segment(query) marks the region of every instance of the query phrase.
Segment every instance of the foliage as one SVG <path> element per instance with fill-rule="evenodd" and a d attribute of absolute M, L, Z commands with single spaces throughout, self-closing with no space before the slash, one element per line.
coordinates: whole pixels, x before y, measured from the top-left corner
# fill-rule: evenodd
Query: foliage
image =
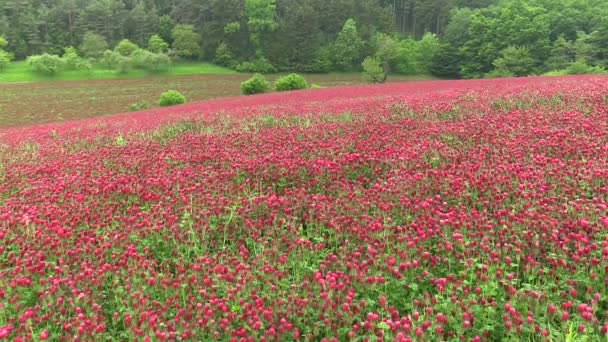
<path fill-rule="evenodd" d="M 138 111 L 148 109 L 150 108 L 150 106 L 148 102 L 144 100 L 143 100 L 136 103 L 129 105 L 129 111 Z"/>
<path fill-rule="evenodd" d="M 114 51 L 118 52 L 121 55 L 127 57 L 137 50 L 140 49 L 136 44 L 127 39 L 123 39 L 115 46 Z"/>
<path fill-rule="evenodd" d="M 2 72 L 10 63 L 11 59 L 9 53 L 5 51 L 0 49 L 0 72 Z"/>
<path fill-rule="evenodd" d="M 276 72 L 276 68 L 271 64 L 269 60 L 264 57 L 261 57 L 248 62 L 244 62 L 237 66 L 236 69 L 241 72 L 264 73 L 269 73 Z"/>
<path fill-rule="evenodd" d="M 352 70 L 354 65 L 360 56 L 361 50 L 363 43 L 362 39 L 358 35 L 355 19 L 349 18 L 345 23 L 336 40 L 333 46 L 333 62 L 337 69 L 344 71 Z"/>
<path fill-rule="evenodd" d="M 201 36 L 195 32 L 193 25 L 178 24 L 173 28 L 172 33 L 173 42 L 172 45 L 173 52 L 179 57 L 190 58 L 196 57 L 200 52 L 200 44 Z"/>
<path fill-rule="evenodd" d="M 251 78 L 241 83 L 240 87 L 242 94 L 247 95 L 255 94 L 268 92 L 270 88 L 270 83 L 266 80 L 262 74 L 254 74 Z"/>
<path fill-rule="evenodd" d="M 106 50 L 103 54 L 100 62 L 106 68 L 115 70 L 120 73 L 126 73 L 132 69 L 133 65 L 131 58 L 123 55 L 115 51 L 110 50 Z"/>
<path fill-rule="evenodd" d="M 332 48 L 328 46 L 325 46 L 320 48 L 315 52 L 313 60 L 306 70 L 307 72 L 316 73 L 323 73 L 331 71 L 333 66 L 333 55 Z"/>
<path fill-rule="evenodd" d="M 564 69 L 562 74 L 572 75 L 589 74 L 603 74 L 607 73 L 607 70 L 599 66 L 595 66 L 589 65 L 584 59 L 579 59 L 571 63 Z"/>
<path fill-rule="evenodd" d="M 469 30 L 469 38 L 460 50 L 463 60 L 461 67 L 461 74 L 466 78 L 481 77 L 493 69 L 493 63 L 500 55 L 503 50 L 510 46 L 517 46 L 526 47 L 535 64 L 541 60 L 545 59 L 550 50 L 550 16 L 547 9 L 535 3 L 519 0 L 505 0 L 503 6 L 474 11 L 470 19 Z"/>
<path fill-rule="evenodd" d="M 148 45 L 148 49 L 150 52 L 157 53 L 165 53 L 168 49 L 169 45 L 168 44 L 160 35 L 156 34 L 149 38 Z"/>
<path fill-rule="evenodd" d="M 91 63 L 79 56 L 76 48 L 72 47 L 67 47 L 64 51 L 62 58 L 65 65 L 68 69 L 77 70 L 84 70 L 88 71 L 92 68 Z"/>
<path fill-rule="evenodd" d="M 435 34 L 431 33 L 426 33 L 420 40 L 416 42 L 416 48 L 418 52 L 418 63 L 419 72 L 425 74 L 430 74 L 431 72 L 432 62 L 439 50 L 439 40 Z"/>
<path fill-rule="evenodd" d="M 167 106 L 171 106 L 185 103 L 186 99 L 184 95 L 179 92 L 175 90 L 169 90 L 161 94 L 158 102 L 159 106 L 163 107 Z"/>
<path fill-rule="evenodd" d="M 4 70 L 9 64 L 12 59 L 12 55 L 8 52 L 4 50 L 4 46 L 8 45 L 8 41 L 2 36 L 0 34 L 0 72 Z"/>
<path fill-rule="evenodd" d="M 455 79 L 460 78 L 460 67 L 461 59 L 458 52 L 458 48 L 446 42 L 441 42 L 438 47 L 436 52 L 431 61 L 429 68 L 431 74 L 438 77 Z"/>
<path fill-rule="evenodd" d="M 533 73 L 535 66 L 535 60 L 532 56 L 528 48 L 517 46 L 510 46 L 501 51 L 500 57 L 493 62 L 495 69 L 495 75 L 506 76 L 525 76 Z"/>
<path fill-rule="evenodd" d="M 284 91 L 304 89 L 308 88 L 308 84 L 303 76 L 295 73 L 290 74 L 286 75 L 279 78 L 275 81 L 275 90 L 280 91 Z"/>
<path fill-rule="evenodd" d="M 136 49 L 130 56 L 133 67 L 140 69 L 146 70 L 150 72 L 158 72 L 165 71 L 170 68 L 171 62 L 170 58 L 166 55 L 162 53 L 153 53 L 147 50 L 141 49 Z"/>
<path fill-rule="evenodd" d="M 0 0 L 0 31 L 9 41 L 3 49 L 18 60 L 44 53 L 61 54 L 65 46 L 78 46 L 80 56 L 95 64 L 107 49 L 126 39 L 155 53 L 166 53 L 172 58 L 214 60 L 233 69 L 242 64 L 242 69 L 255 71 L 318 72 L 359 70 L 362 57 L 375 56 L 381 60 L 385 71 L 411 75 L 432 73 L 444 77 L 482 77 L 495 68 L 493 63 L 508 46 L 519 46 L 528 48 L 537 72 L 565 68 L 576 59 L 584 59 L 588 65 L 608 67 L 608 1 L 592 0 L 341 0 L 332 1 L 312 0 L 206 0 L 196 4 L 188 0 L 59 0 L 42 2 L 33 0 Z M 274 68 L 261 67 L 254 62 L 265 60 Z M 399 55 L 393 59 L 385 56 L 396 51 Z M 572 48 L 576 51 L 576 58 L 571 57 Z M 129 52 L 137 50 L 131 46 Z"/>
<path fill-rule="evenodd" d="M 44 54 L 40 55 L 36 55 L 28 57 L 27 62 L 34 72 L 44 75 L 48 76 L 52 76 L 60 72 L 64 66 L 64 62 L 58 55 Z"/>
<path fill-rule="evenodd" d="M 397 57 L 394 64 L 393 69 L 398 73 L 407 75 L 411 75 L 422 74 L 423 71 L 420 65 L 421 54 L 419 52 L 418 46 L 416 40 L 410 37 L 408 37 L 398 42 L 397 53 Z"/>
<path fill-rule="evenodd" d="M 235 68 L 238 62 L 236 60 L 233 54 L 228 47 L 227 43 L 222 42 L 217 48 L 215 52 L 214 63 L 231 68 Z"/>
<path fill-rule="evenodd" d="M 550 52 L 549 56 L 545 62 L 545 67 L 550 70 L 561 69 L 565 68 L 576 59 L 576 55 L 577 56 L 575 43 L 571 41 L 566 39 L 564 35 L 560 35 L 554 42 Z"/>
<path fill-rule="evenodd" d="M 386 74 L 383 68 L 383 64 L 379 58 L 375 57 L 368 56 L 362 63 L 363 71 L 363 78 L 366 82 L 371 83 L 382 83 L 386 81 Z"/>
<path fill-rule="evenodd" d="M 108 49 L 108 43 L 104 37 L 92 31 L 88 31 L 84 36 L 82 43 L 80 47 L 80 51 L 85 58 L 96 58 L 101 57 L 104 52 Z"/>

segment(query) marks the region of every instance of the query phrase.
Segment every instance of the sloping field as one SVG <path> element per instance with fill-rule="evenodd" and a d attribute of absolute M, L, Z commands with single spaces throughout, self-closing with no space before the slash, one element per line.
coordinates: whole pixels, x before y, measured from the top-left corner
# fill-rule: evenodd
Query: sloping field
<path fill-rule="evenodd" d="M 198 75 L 172 76 L 160 76 L 123 79 L 33 82 L 23 83 L 0 83 L 0 128 L 43 123 L 59 122 L 108 115 L 127 111 L 130 105 L 144 101 L 152 107 L 157 107 L 157 102 L 161 93 L 169 89 L 177 90 L 183 93 L 190 102 L 240 95 L 240 83 L 251 76 L 246 74 L 200 74 Z M 323 74 L 321 75 L 306 75 L 307 80 L 320 86 L 331 86 L 361 83 L 361 74 Z M 391 81 L 411 81 L 417 78 L 410 76 L 392 76 Z M 273 82 L 278 75 L 269 75 L 268 79 Z"/>
<path fill-rule="evenodd" d="M 471 341 L 606 341 L 608 321 L 608 78 L 597 76 L 428 82 L 343 87 L 220 99 L 169 108 L 97 118 L 0 130 L 0 339 L 17 340 L 302 341 Z"/>

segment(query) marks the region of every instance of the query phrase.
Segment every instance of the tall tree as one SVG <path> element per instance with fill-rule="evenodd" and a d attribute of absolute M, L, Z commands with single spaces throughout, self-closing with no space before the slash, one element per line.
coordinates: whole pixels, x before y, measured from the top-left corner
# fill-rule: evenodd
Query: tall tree
<path fill-rule="evenodd" d="M 357 32 L 357 26 L 355 20 L 351 18 L 346 21 L 340 33 L 339 33 L 333 48 L 335 66 L 340 70 L 346 71 L 347 70 L 351 70 L 355 64 L 359 64 L 361 60 L 359 60 L 363 43 Z"/>
<path fill-rule="evenodd" d="M 200 52 L 200 44 L 201 36 L 195 32 L 192 25 L 179 24 L 174 27 L 172 31 L 172 36 L 173 40 L 172 47 L 174 53 L 179 56 L 190 59 L 197 56 Z"/>

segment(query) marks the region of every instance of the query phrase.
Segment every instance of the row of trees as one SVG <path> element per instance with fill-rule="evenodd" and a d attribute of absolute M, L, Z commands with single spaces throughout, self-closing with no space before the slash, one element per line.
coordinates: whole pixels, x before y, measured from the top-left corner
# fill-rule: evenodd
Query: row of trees
<path fill-rule="evenodd" d="M 60 54 L 66 46 L 78 46 L 83 57 L 100 58 L 96 54 L 126 39 L 139 46 L 148 46 L 150 37 L 154 36 L 168 45 L 160 51 L 149 51 L 153 53 L 166 53 L 171 57 L 207 60 L 242 71 L 260 72 L 285 71 L 316 72 L 358 70 L 365 59 L 367 66 L 381 66 L 384 78 L 389 71 L 409 74 L 428 73 L 446 77 L 471 77 L 519 75 L 569 69 L 589 70 L 606 67 L 608 56 L 608 2 L 601 0 L 198 0 L 0 0 L 0 33 L 9 41 L 4 49 L 19 59 L 41 53 Z M 95 37 L 92 50 L 90 37 Z"/>

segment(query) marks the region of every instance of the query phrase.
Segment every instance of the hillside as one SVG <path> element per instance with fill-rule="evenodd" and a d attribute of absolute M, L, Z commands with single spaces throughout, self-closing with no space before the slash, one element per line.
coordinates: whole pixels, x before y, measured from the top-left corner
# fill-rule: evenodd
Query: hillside
<path fill-rule="evenodd" d="M 0 129 L 0 294 L 0 339 L 13 340 L 125 340 L 360 341 L 366 338 L 398 341 L 463 339 L 476 341 L 523 340 L 604 340 L 608 329 L 607 273 L 608 243 L 608 78 L 601 76 L 570 76 L 458 81 L 433 81 L 340 87 L 217 99 L 168 108 L 56 123 Z"/>

